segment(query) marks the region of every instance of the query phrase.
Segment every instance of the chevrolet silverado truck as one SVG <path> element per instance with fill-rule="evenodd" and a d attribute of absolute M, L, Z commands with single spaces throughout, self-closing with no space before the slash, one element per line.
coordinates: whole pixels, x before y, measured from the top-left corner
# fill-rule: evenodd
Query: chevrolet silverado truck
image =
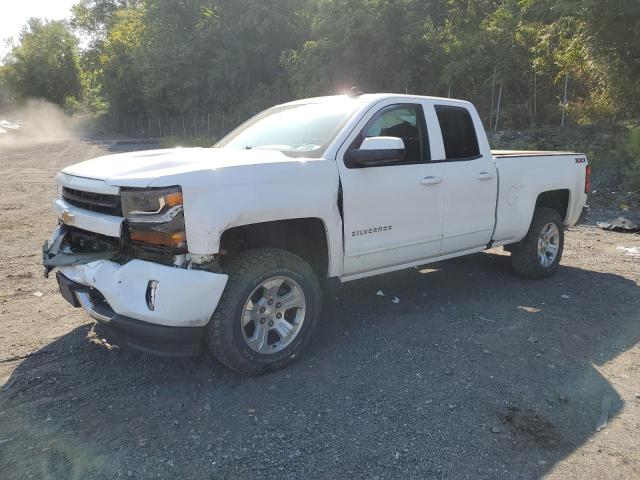
<path fill-rule="evenodd" d="M 111 327 L 124 345 L 157 354 L 194 355 L 205 345 L 220 362 L 241 373 L 254 374 L 284 366 L 303 350 L 318 323 L 324 287 L 503 246 L 511 255 L 514 271 L 523 277 L 542 278 L 555 274 L 562 256 L 565 228 L 578 223 L 588 198 L 590 172 L 585 155 L 579 153 L 491 151 L 477 111 L 469 102 L 440 98 L 387 94 L 367 94 L 306 99 L 273 107 L 250 119 L 211 148 L 180 148 L 109 155 L 67 167 L 56 176 L 59 194 L 54 203 L 59 226 L 42 250 L 46 274 L 57 267 L 57 279 L 62 296 L 75 307 L 83 307 L 92 318 Z"/>

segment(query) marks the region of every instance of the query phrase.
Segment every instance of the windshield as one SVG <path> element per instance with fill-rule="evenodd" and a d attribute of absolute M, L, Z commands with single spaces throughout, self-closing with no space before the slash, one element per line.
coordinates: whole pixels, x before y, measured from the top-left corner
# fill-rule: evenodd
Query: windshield
<path fill-rule="evenodd" d="M 221 140 L 215 147 L 220 148 L 255 149 L 266 149 L 279 150 L 288 155 L 312 157 L 316 158 L 321 156 L 339 131 L 356 109 L 358 104 L 352 99 L 346 98 L 342 101 L 278 106 L 265 111 L 250 120 Z"/>

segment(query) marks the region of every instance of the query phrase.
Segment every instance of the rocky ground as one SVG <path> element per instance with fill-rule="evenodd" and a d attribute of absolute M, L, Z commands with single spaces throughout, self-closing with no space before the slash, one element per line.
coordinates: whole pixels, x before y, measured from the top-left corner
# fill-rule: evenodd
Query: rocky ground
<path fill-rule="evenodd" d="M 205 354 L 193 359 L 162 359 L 104 344 L 102 333 L 83 312 L 69 307 L 57 292 L 55 279 L 42 279 L 39 248 L 56 224 L 49 203 L 55 192 L 52 176 L 63 166 L 123 148 L 108 142 L 71 139 L 54 143 L 0 145 L 0 279 L 0 476 L 5 479 L 44 478 L 110 479 L 115 478 L 291 479 L 556 478 L 640 478 L 640 257 L 623 248 L 640 247 L 640 236 L 602 231 L 593 222 L 621 212 L 596 209 L 586 225 L 568 231 L 565 254 L 558 276 L 544 281 L 524 281 L 512 275 L 508 256 L 499 250 L 348 284 L 327 297 L 319 329 L 307 353 L 288 369 L 255 378 L 245 378 L 228 371 Z"/>

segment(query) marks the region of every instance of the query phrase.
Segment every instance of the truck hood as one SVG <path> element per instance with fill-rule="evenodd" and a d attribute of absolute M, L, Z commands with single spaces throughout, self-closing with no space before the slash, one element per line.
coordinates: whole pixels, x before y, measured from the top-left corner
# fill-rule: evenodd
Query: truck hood
<path fill-rule="evenodd" d="M 299 164 L 319 159 L 293 158 L 288 156 L 279 151 L 263 149 L 245 150 L 214 148 L 175 148 L 171 149 L 131 152 L 111 155 L 100 157 L 73 165 L 63 169 L 62 173 L 74 176 L 105 181 L 106 183 L 116 186 L 127 186 L 148 187 L 155 183 L 162 183 L 161 178 L 174 177 L 182 174 L 256 165 L 275 164 Z"/>

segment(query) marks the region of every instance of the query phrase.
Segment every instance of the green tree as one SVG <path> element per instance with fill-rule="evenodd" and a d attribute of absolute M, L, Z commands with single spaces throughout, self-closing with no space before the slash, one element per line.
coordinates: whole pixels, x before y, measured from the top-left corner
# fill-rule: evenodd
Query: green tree
<path fill-rule="evenodd" d="M 441 1 L 428 2 L 409 0 L 318 0 L 315 5 L 310 37 L 301 48 L 283 53 L 282 61 L 298 95 L 330 94 L 356 86 L 363 91 L 380 91 L 415 92 L 434 78 L 433 59 L 428 49 L 423 48 L 424 28 L 435 23 L 433 19 L 441 16 L 442 8 Z"/>
<path fill-rule="evenodd" d="M 189 2 L 177 2 L 166 0 L 153 0 L 129 2 L 110 0 L 83 0 L 74 10 L 73 24 L 92 37 L 89 50 L 83 55 L 83 63 L 99 82 L 112 111 L 126 115 L 194 113 L 203 109 L 230 112 L 230 123 L 242 120 L 273 102 L 289 98 L 288 80 L 279 62 L 281 51 L 299 46 L 306 32 L 307 22 L 305 3 L 298 0 L 196 0 Z"/>
<path fill-rule="evenodd" d="M 117 21 L 117 11 L 134 8 L 142 2 L 135 0 L 81 0 L 72 7 L 72 26 L 86 34 L 91 36 L 91 40 L 98 42 L 104 39 L 110 30 Z"/>
<path fill-rule="evenodd" d="M 8 77 L 9 67 L 0 64 L 0 109 L 8 106 L 10 102 L 10 93 L 8 87 Z"/>
<path fill-rule="evenodd" d="M 20 100 L 30 98 L 42 98 L 63 106 L 68 98 L 79 98 L 81 94 L 81 76 L 78 61 L 78 40 L 69 29 L 66 23 L 62 21 L 45 22 L 32 18 L 23 29 L 19 37 L 19 43 L 11 51 L 5 59 L 7 85 L 16 99 Z"/>
<path fill-rule="evenodd" d="M 146 37 L 146 27 L 144 21 L 145 12 L 142 8 L 121 9 L 115 13 L 115 17 L 105 39 L 101 44 L 98 57 L 99 61 L 97 68 L 102 80 L 104 95 L 112 110 L 122 113 L 138 115 L 144 113 L 144 76 L 148 72 L 142 52 L 143 43 Z"/>
<path fill-rule="evenodd" d="M 560 123 L 565 80 L 569 76 L 567 113 L 569 122 L 589 124 L 638 115 L 640 105 L 640 1 L 621 0 L 613 7 L 605 0 L 323 0 L 194 0 L 177 2 L 169 0 L 80 0 L 74 8 L 73 25 L 89 38 L 89 47 L 82 55 L 82 88 L 97 106 L 102 95 L 113 112 L 123 115 L 186 115 L 204 111 L 225 112 L 229 123 L 236 123 L 268 105 L 297 97 L 335 93 L 355 86 L 367 92 L 384 91 L 451 96 L 474 101 L 487 125 L 495 118 L 498 90 L 502 84 L 500 128 Z"/>

